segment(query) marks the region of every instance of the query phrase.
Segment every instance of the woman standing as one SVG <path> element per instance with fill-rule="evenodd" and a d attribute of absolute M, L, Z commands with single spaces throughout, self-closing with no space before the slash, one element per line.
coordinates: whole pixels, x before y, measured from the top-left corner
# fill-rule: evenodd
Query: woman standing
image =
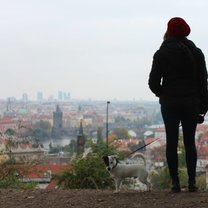
<path fill-rule="evenodd" d="M 179 132 L 179 126 L 181 122 L 183 133 L 183 139 L 185 148 L 185 152 L 188 177 L 188 188 L 191 193 L 197 191 L 196 183 L 195 179 L 196 175 L 196 171 L 197 153 L 195 143 L 195 134 L 197 122 L 202 122 L 208 106 L 207 73 L 205 59 L 201 50 L 195 46 L 193 42 L 187 38 L 191 30 L 185 20 L 179 17 L 175 17 L 170 19 L 167 25 L 167 30 L 164 36 L 164 40 L 158 51 L 154 54 L 152 68 L 149 77 L 149 87 L 154 94 L 159 97 L 159 101 L 161 105 L 161 111 L 165 126 L 166 132 L 166 155 L 170 176 L 172 180 L 172 192 L 181 192 L 178 171 L 178 157 L 177 152 Z"/>

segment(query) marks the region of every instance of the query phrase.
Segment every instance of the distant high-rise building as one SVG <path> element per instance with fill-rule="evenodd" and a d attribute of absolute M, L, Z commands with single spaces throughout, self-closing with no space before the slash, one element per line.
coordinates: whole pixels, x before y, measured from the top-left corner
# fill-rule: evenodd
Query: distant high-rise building
<path fill-rule="evenodd" d="M 37 92 L 37 100 L 38 102 L 42 102 L 43 100 L 43 92 Z"/>
<path fill-rule="evenodd" d="M 51 94 L 48 98 L 49 103 L 50 102 L 53 102 L 54 100 L 53 94 L 52 96 Z"/>
<path fill-rule="evenodd" d="M 11 102 L 15 101 L 11 99 L 14 99 L 10 97 L 10 98 L 7 99 L 7 102 L 6 111 L 4 111 L 4 117 L 16 117 L 16 112 L 12 110 L 12 106 Z"/>
<path fill-rule="evenodd" d="M 53 125 L 51 134 L 52 138 L 58 139 L 62 138 L 63 126 L 63 113 L 60 108 L 58 104 L 56 107 L 56 111 L 54 112 L 53 113 Z"/>
<path fill-rule="evenodd" d="M 58 91 L 58 100 L 61 101 L 69 101 L 70 99 L 70 93 L 68 92 Z"/>
<path fill-rule="evenodd" d="M 71 97 L 70 98 L 70 93 L 68 92 L 69 93 L 64 93 L 64 101 L 69 101 Z"/>
<path fill-rule="evenodd" d="M 58 91 L 58 100 L 61 101 L 63 100 L 63 92 L 62 91 Z"/>
<path fill-rule="evenodd" d="M 23 93 L 22 96 L 22 101 L 24 102 L 28 102 L 28 95 L 25 93 Z"/>

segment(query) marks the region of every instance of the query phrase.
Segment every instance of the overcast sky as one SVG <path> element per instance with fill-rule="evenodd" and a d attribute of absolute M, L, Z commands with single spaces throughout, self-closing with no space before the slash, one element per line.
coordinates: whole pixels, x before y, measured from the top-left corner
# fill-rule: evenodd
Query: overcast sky
<path fill-rule="evenodd" d="M 148 78 L 151 67 L 153 54 L 159 47 L 169 19 L 176 16 L 183 17 L 191 27 L 191 33 L 189 39 L 193 40 L 203 51 L 206 57 L 208 53 L 208 26 L 206 22 L 208 18 L 208 0 L 177 0 L 173 1 L 165 0 L 46 0 L 0 0 L 0 98 L 6 98 L 10 96 L 21 98 L 23 93 L 27 93 L 30 99 L 35 99 L 38 91 L 42 91 L 45 98 L 51 95 L 57 96 L 59 90 L 71 93 L 71 98 L 84 99 L 94 99 L 111 100 L 115 98 L 119 100 L 158 100 L 148 89 Z"/>

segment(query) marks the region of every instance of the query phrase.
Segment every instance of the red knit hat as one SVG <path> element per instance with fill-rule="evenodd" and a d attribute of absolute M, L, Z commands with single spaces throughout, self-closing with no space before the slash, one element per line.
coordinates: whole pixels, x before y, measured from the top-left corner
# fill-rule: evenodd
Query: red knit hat
<path fill-rule="evenodd" d="M 171 19 L 170 19 L 167 26 L 167 32 L 166 32 L 169 37 L 185 37 L 189 35 L 191 30 L 189 26 L 185 21 L 185 20 L 179 17 L 175 17 Z"/>

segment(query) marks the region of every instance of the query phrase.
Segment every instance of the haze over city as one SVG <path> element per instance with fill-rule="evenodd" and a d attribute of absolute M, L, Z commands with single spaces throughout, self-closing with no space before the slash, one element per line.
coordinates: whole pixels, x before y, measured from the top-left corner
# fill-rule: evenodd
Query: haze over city
<path fill-rule="evenodd" d="M 103 1 L 93 0 L 49 0 L 29 0 L 17 0 L 4 1 L 0 0 L 0 24 L 1 28 L 0 37 L 0 70 L 1 74 L 0 79 L 1 86 L 0 97 L 4 99 L 11 96 L 21 98 L 23 93 L 27 93 L 30 99 L 35 99 L 38 91 L 42 91 L 45 97 L 52 95 L 56 96 L 59 90 L 70 92 L 72 98 L 79 99 L 94 99 L 111 100 L 115 98 L 119 100 L 158 100 L 148 89 L 148 78 L 154 53 L 159 47 L 169 19 L 175 16 L 183 17 L 191 27 L 191 33 L 188 38 L 194 41 L 198 47 L 202 49 L 206 57 L 208 51 L 207 44 L 208 30 L 204 24 L 207 19 L 208 1 L 204 0 L 194 1 L 182 0 L 171 1 L 159 0 L 155 1 L 121 0 L 107 0 Z"/>

